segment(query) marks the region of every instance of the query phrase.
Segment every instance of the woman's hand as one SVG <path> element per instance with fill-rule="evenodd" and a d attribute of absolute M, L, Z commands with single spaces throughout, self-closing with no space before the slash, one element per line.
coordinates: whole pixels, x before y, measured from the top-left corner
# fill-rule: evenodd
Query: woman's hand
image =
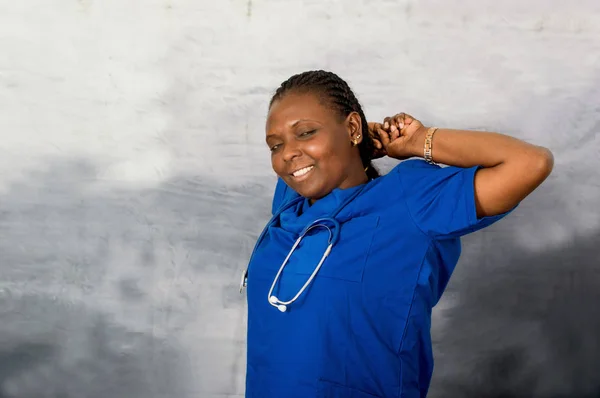
<path fill-rule="evenodd" d="M 404 113 L 399 113 L 392 117 L 386 117 L 382 125 L 378 124 L 374 124 L 379 137 L 379 142 L 388 156 L 401 160 L 415 156 L 421 153 L 422 145 L 424 141 L 424 135 L 427 129 L 420 121 L 409 115 Z"/>
<path fill-rule="evenodd" d="M 372 159 L 377 159 L 388 155 L 381 141 L 379 130 L 383 130 L 383 124 L 375 122 L 368 122 L 368 127 L 369 128 L 368 135 L 372 138 L 375 147 L 374 151 L 372 155 Z"/>

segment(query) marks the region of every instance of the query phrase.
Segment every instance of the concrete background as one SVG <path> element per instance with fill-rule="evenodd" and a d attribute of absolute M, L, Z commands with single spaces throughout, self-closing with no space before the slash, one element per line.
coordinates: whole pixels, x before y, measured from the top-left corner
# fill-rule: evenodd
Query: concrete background
<path fill-rule="evenodd" d="M 561 1 L 424 0 L 420 1 L 324 0 L 78 0 L 0 0 L 0 398 L 140 397 L 238 397 L 243 395 L 245 357 L 245 299 L 236 292 L 239 274 L 268 215 L 275 180 L 263 136 L 267 101 L 278 84 L 293 73 L 316 68 L 331 69 L 349 81 L 372 121 L 405 110 L 430 125 L 499 131 L 549 147 L 556 155 L 553 175 L 506 220 L 465 239 L 463 256 L 443 301 L 435 308 L 433 332 L 437 362 L 430 397 L 597 397 L 600 393 L 600 182 L 600 4 L 597 0 Z M 379 163 L 383 172 L 395 164 L 385 160 Z"/>

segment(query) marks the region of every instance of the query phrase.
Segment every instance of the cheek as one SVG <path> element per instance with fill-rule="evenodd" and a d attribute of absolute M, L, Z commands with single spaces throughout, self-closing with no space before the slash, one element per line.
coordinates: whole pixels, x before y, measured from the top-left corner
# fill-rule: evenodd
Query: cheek
<path fill-rule="evenodd" d="M 336 147 L 335 143 L 330 140 L 317 140 L 306 144 L 304 148 L 304 152 L 309 156 L 314 159 L 323 163 L 327 162 L 328 163 L 335 161 L 338 156 L 339 158 L 339 151 Z"/>
<path fill-rule="evenodd" d="M 280 174 L 281 169 L 282 171 L 282 167 L 283 161 L 281 160 L 281 156 L 275 155 L 271 155 L 271 164 L 274 171 L 278 174 Z"/>
<path fill-rule="evenodd" d="M 329 142 L 326 144 L 313 149 L 314 157 L 319 159 L 320 162 L 327 165 L 327 167 L 332 168 L 343 168 L 345 161 L 346 157 L 345 148 L 341 147 L 338 143 L 333 142 Z"/>

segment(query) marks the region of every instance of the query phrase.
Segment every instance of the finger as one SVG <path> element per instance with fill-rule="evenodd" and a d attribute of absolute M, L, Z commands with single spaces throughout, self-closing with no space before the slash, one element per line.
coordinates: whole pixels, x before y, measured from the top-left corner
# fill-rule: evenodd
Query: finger
<path fill-rule="evenodd" d="M 381 146 L 381 141 L 379 141 L 379 134 L 375 135 L 374 134 L 371 138 L 372 143 L 373 141 L 373 148 L 374 146 L 376 150 L 379 149 L 381 149 L 382 145 Z"/>
<path fill-rule="evenodd" d="M 378 128 L 381 124 L 377 122 L 368 122 L 367 124 L 368 126 L 369 132 L 372 133 Z"/>
<path fill-rule="evenodd" d="M 402 121 L 403 125 L 402 129 L 412 124 L 415 120 L 411 115 L 403 113 L 403 117 Z"/>
<path fill-rule="evenodd" d="M 393 121 L 393 117 L 390 121 L 390 126 L 388 130 L 389 133 L 392 140 L 396 138 L 399 136 L 399 130 L 397 126 Z"/>
<path fill-rule="evenodd" d="M 382 145 L 379 139 L 373 137 L 373 139 L 372 140 L 375 147 L 375 148 L 379 150 L 382 149 Z"/>
<path fill-rule="evenodd" d="M 394 116 L 388 119 L 389 127 L 387 130 L 390 136 L 390 140 L 392 141 L 399 137 L 401 134 L 397 124 L 395 121 L 397 115 Z"/>
<path fill-rule="evenodd" d="M 377 131 L 379 135 L 381 144 L 382 144 L 384 148 L 388 146 L 390 142 L 390 139 L 388 134 L 385 130 L 381 129 L 378 129 Z"/>
<path fill-rule="evenodd" d="M 390 122 L 391 126 L 390 130 L 390 138 L 392 141 L 396 139 L 401 136 L 401 130 L 397 122 L 396 121 L 397 115 L 392 118 Z"/>
<path fill-rule="evenodd" d="M 400 113 L 394 116 L 394 124 L 396 124 L 400 130 L 404 129 L 404 128 L 406 125 L 405 121 L 406 117 L 406 114 L 404 113 Z"/>
<path fill-rule="evenodd" d="M 400 137 L 400 129 L 398 129 L 394 124 L 391 132 L 390 130 L 389 137 L 390 135 L 390 141 L 393 141 L 399 137 Z"/>
<path fill-rule="evenodd" d="M 387 131 L 389 131 L 392 122 L 392 118 L 388 117 L 385 117 L 383 123 L 383 129 Z"/>
<path fill-rule="evenodd" d="M 383 128 L 383 126 L 382 124 L 377 122 L 373 122 L 372 125 L 372 131 L 374 136 L 376 136 L 376 132 L 378 128 L 379 129 Z"/>
<path fill-rule="evenodd" d="M 369 136 L 374 140 L 378 140 L 379 138 L 377 131 L 378 129 L 382 129 L 383 125 L 380 123 L 375 122 L 371 122 L 369 126 Z"/>

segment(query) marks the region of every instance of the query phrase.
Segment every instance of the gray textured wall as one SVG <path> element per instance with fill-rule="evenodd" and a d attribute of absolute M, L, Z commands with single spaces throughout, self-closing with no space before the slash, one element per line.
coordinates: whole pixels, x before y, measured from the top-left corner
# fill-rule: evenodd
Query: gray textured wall
<path fill-rule="evenodd" d="M 432 125 L 501 131 L 551 148 L 556 156 L 553 176 L 506 220 L 464 240 L 464 255 L 444 299 L 435 309 L 433 331 L 437 363 L 430 397 L 597 397 L 600 392 L 600 183 L 600 3 L 596 1 L 507 0 L 337 1 L 311 0 L 124 0 L 0 1 L 0 398 L 141 397 L 235 397 L 243 395 L 245 355 L 245 299 L 237 293 L 237 282 L 257 236 L 268 217 L 274 180 L 263 138 L 266 104 L 273 89 L 292 73 L 314 68 L 332 69 L 351 82 L 372 121 L 403 110 Z M 395 163 L 383 160 L 379 165 L 385 171 Z"/>

